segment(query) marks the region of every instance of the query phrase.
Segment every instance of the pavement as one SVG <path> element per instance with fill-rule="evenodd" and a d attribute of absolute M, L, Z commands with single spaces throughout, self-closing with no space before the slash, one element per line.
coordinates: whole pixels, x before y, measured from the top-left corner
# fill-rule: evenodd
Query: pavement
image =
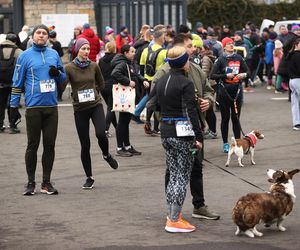
<path fill-rule="evenodd" d="M 27 180 L 24 161 L 27 138 L 26 139 L 25 117 L 19 126 L 21 134 L 12 135 L 7 133 L 0 134 L 1 157 L 0 162 L 0 249 L 91 249 L 125 250 L 134 249 L 156 250 L 199 249 L 252 249 L 300 249 L 299 233 L 300 229 L 300 201 L 296 199 L 292 213 L 284 221 L 287 232 L 278 232 L 275 227 L 265 228 L 259 224 L 258 229 L 264 233 L 264 237 L 249 238 L 245 236 L 234 236 L 235 228 L 231 218 L 232 208 L 239 197 L 250 192 L 262 192 L 258 189 L 241 180 L 242 178 L 267 191 L 269 187 L 266 174 L 267 168 L 292 170 L 299 167 L 300 131 L 293 131 L 290 104 L 287 100 L 287 94 L 277 94 L 262 87 L 256 87 L 254 93 L 245 93 L 241 119 L 242 128 L 246 133 L 258 128 L 265 134 L 265 139 L 258 141 L 255 156 L 256 166 L 250 166 L 249 154 L 244 158 L 245 168 L 238 167 L 236 157 L 232 158 L 230 166 L 226 169 L 236 176 L 231 175 L 223 171 L 227 156 L 223 153 L 219 127 L 221 114 L 217 113 L 218 139 L 205 141 L 205 157 L 210 163 L 206 162 L 203 170 L 206 202 L 210 209 L 220 214 L 222 219 L 215 221 L 193 219 L 191 215 L 192 209 L 191 196 L 188 192 L 183 209 L 183 216 L 198 228 L 195 232 L 183 234 L 171 234 L 164 231 L 166 219 L 166 209 L 164 191 L 165 156 L 159 137 L 148 137 L 144 135 L 143 126 L 132 122 L 130 129 L 131 142 L 137 150 L 142 151 L 143 155 L 126 158 L 118 158 L 120 165 L 118 170 L 111 169 L 103 159 L 91 125 L 91 152 L 95 189 L 82 191 L 81 187 L 85 180 L 84 172 L 80 160 L 80 146 L 75 127 L 71 102 L 68 91 L 64 95 L 64 99 L 59 108 L 59 127 L 56 145 L 56 157 L 51 178 L 59 192 L 56 197 L 38 193 L 30 197 L 22 196 L 24 186 Z M 36 179 L 39 188 L 42 174 L 41 167 L 42 144 L 39 146 Z M 113 136 L 109 139 L 111 152 L 115 154 L 116 142 L 115 131 L 111 129 Z M 295 192 L 297 196 L 300 185 L 300 174 L 294 177 Z M 232 136 L 231 128 L 228 136 Z M 21 112 L 24 118 L 24 108 Z"/>

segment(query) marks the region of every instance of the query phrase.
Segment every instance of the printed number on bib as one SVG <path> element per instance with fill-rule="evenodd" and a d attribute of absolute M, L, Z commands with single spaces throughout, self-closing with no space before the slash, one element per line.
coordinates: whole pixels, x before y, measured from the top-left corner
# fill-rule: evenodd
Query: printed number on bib
<path fill-rule="evenodd" d="M 94 91 L 93 89 L 87 89 L 85 90 L 79 90 L 78 93 L 78 98 L 80 103 L 91 101 L 94 101 L 95 100 L 95 96 Z"/>
<path fill-rule="evenodd" d="M 192 128 L 192 126 L 190 122 L 188 121 L 177 121 L 176 124 L 176 133 L 178 137 L 195 136 L 195 134 Z"/>
<path fill-rule="evenodd" d="M 51 79 L 47 80 L 42 80 L 38 83 L 40 83 L 40 87 L 41 93 L 54 92 L 55 90 L 56 84 L 54 79 Z"/>

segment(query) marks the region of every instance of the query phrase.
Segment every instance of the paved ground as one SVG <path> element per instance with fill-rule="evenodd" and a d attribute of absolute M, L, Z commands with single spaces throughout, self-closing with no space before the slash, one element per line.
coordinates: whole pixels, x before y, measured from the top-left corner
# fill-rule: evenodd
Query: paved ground
<path fill-rule="evenodd" d="M 0 162 L 0 249 L 107 249 L 111 250 L 130 249 L 281 249 L 299 249 L 300 215 L 300 201 L 296 200 L 293 212 L 285 221 L 286 232 L 277 232 L 275 228 L 265 229 L 259 225 L 260 230 L 264 233 L 264 237 L 252 239 L 244 236 L 238 237 L 234 236 L 235 228 L 231 219 L 231 210 L 238 198 L 247 192 L 260 192 L 258 189 L 221 170 L 217 166 L 223 167 L 226 161 L 226 156 L 221 150 L 221 139 L 209 140 L 205 143 L 205 157 L 214 164 L 206 163 L 204 168 L 206 201 L 210 208 L 221 214 L 222 218 L 218 221 L 199 220 L 191 218 L 192 207 L 190 194 L 188 194 L 183 211 L 184 216 L 198 228 L 196 232 L 189 234 L 169 234 L 164 231 L 166 209 L 164 193 L 164 181 L 165 159 L 159 138 L 144 137 L 142 125 L 131 124 L 131 141 L 135 147 L 143 152 L 143 156 L 119 159 L 121 167 L 115 172 L 103 161 L 94 137 L 92 137 L 92 158 L 95 181 L 95 189 L 86 191 L 80 188 L 85 179 L 80 160 L 80 148 L 74 124 L 72 107 L 62 105 L 59 109 L 60 117 L 53 180 L 60 193 L 56 196 L 43 195 L 39 193 L 32 197 L 24 197 L 22 193 L 26 179 L 24 155 L 26 145 L 25 122 L 20 123 L 21 135 L 0 134 L 1 157 Z M 290 105 L 286 100 L 275 100 L 271 98 L 286 97 L 286 95 L 277 95 L 262 88 L 257 88 L 255 93 L 245 93 L 245 103 L 241 117 L 243 129 L 248 132 L 255 128 L 262 130 L 265 135 L 264 141 L 258 141 L 255 158 L 257 165 L 252 167 L 247 156 L 245 160 L 246 168 L 239 168 L 235 159 L 228 169 L 237 175 L 250 181 L 264 189 L 268 189 L 266 169 L 290 169 L 299 168 L 299 158 L 300 132 L 292 131 Z M 38 160 L 37 181 L 39 185 L 41 179 L 40 148 Z M 300 175 L 294 178 L 296 196 L 300 186 Z M 110 140 L 110 147 L 113 153 L 116 145 L 114 131 L 111 131 L 114 136 Z M 64 104 L 69 103 L 69 99 L 65 97 Z M 221 114 L 217 113 L 219 126 Z"/>

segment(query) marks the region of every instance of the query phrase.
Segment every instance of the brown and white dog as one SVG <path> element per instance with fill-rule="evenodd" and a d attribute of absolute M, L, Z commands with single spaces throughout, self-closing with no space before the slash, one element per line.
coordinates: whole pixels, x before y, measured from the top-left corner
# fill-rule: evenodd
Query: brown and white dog
<path fill-rule="evenodd" d="M 296 169 L 288 172 L 281 170 L 276 170 L 268 169 L 267 174 L 270 182 L 273 183 L 270 188 L 270 192 L 266 193 L 251 193 L 240 198 L 233 209 L 232 219 L 237 226 L 236 235 L 243 233 L 250 237 L 263 236 L 262 232 L 257 231 L 256 226 L 261 222 L 263 222 L 267 228 L 275 222 L 279 231 L 286 231 L 286 228 L 281 225 L 285 217 L 291 212 L 295 201 L 294 186 L 292 181 L 293 175 L 299 172 L 300 170 Z"/>
<path fill-rule="evenodd" d="M 261 132 L 257 130 L 254 130 L 248 134 L 245 138 L 241 139 L 236 139 L 232 136 L 232 140 L 228 153 L 228 157 L 225 166 L 228 167 L 230 162 L 231 156 L 234 152 L 238 157 L 238 163 L 240 167 L 245 167 L 242 163 L 242 159 L 244 155 L 244 153 L 250 152 L 251 160 L 251 164 L 255 166 L 254 157 L 254 150 L 256 145 L 257 139 L 262 139 L 265 137 L 264 136 Z"/>

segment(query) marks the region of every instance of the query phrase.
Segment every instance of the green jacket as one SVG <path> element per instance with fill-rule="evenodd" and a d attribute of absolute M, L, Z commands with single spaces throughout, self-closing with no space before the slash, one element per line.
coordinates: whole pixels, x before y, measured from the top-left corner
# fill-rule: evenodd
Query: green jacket
<path fill-rule="evenodd" d="M 188 79 L 192 81 L 195 87 L 195 91 L 198 96 L 199 97 L 210 101 L 210 107 L 212 107 L 215 101 L 214 95 L 214 91 L 210 85 L 210 84 L 205 73 L 204 72 L 201 68 L 201 67 L 192 62 L 190 62 L 190 66 L 188 74 Z M 151 83 L 151 89 L 153 89 L 159 78 L 164 75 L 168 73 L 170 69 L 169 63 L 165 63 L 167 64 L 162 65 L 159 70 L 155 73 L 154 77 Z M 205 113 L 199 111 L 199 116 L 204 125 L 205 123 Z M 147 106 L 152 106 L 152 105 L 155 100 L 151 100 L 154 98 L 152 98 L 148 101 Z"/>

